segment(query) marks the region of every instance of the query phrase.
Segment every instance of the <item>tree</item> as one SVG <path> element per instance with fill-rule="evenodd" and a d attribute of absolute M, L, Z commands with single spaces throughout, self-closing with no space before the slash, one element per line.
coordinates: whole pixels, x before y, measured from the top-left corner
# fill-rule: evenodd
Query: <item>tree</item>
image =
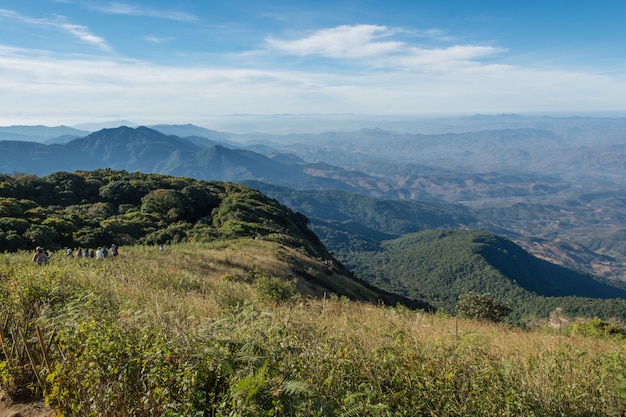
<path fill-rule="evenodd" d="M 31 225 L 25 233 L 23 237 L 29 242 L 29 246 L 33 247 L 40 246 L 53 249 L 59 249 L 58 236 L 55 230 L 51 227 L 43 225 Z"/>
<path fill-rule="evenodd" d="M 42 222 L 42 226 L 48 227 L 55 231 L 58 237 L 56 240 L 58 244 L 59 243 L 64 246 L 68 246 L 72 244 L 73 240 L 72 234 L 77 229 L 73 222 L 63 219 L 54 217 L 50 217 Z"/>
<path fill-rule="evenodd" d="M 185 220 L 189 211 L 189 199 L 183 194 L 180 191 L 168 189 L 158 189 L 151 191 L 142 198 L 141 211 L 149 213 L 156 213 L 171 221 L 181 220 Z"/>
<path fill-rule="evenodd" d="M 182 189 L 182 192 L 189 200 L 193 209 L 193 213 L 197 219 L 198 218 L 210 216 L 213 209 L 219 206 L 221 201 L 219 197 L 209 189 L 206 187 L 202 187 L 198 185 L 189 185 Z"/>
<path fill-rule="evenodd" d="M 496 323 L 501 322 L 513 311 L 508 306 L 499 302 L 489 294 L 479 294 L 471 292 L 466 294 L 461 295 L 459 303 L 457 305 L 457 309 L 459 316 L 472 319 L 490 321 Z"/>
<path fill-rule="evenodd" d="M 106 185 L 102 186 L 99 191 L 99 194 L 103 199 L 116 205 L 126 204 L 139 205 L 143 196 L 142 191 L 127 180 L 115 180 L 117 181 L 112 181 Z"/>

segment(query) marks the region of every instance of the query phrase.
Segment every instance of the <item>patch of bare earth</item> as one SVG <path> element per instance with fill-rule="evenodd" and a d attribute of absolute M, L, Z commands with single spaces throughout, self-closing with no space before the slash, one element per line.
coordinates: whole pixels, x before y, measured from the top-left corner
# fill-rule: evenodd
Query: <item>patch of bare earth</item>
<path fill-rule="evenodd" d="M 54 417 L 55 413 L 51 408 L 42 402 L 21 403 L 13 401 L 4 391 L 0 391 L 0 417 Z"/>

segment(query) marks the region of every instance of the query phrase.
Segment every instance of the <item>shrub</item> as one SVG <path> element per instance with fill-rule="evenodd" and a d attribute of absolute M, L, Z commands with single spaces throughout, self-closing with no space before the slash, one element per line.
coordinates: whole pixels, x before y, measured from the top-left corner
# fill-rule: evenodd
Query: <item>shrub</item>
<path fill-rule="evenodd" d="M 266 301 L 278 302 L 287 300 L 293 296 L 295 292 L 295 280 L 287 280 L 282 278 L 261 276 L 255 280 L 257 295 L 261 301 Z"/>
<path fill-rule="evenodd" d="M 489 294 L 468 293 L 461 296 L 457 308 L 458 313 L 461 317 L 466 318 L 489 321 L 496 323 L 503 321 L 512 311 L 512 309 L 505 305 L 499 302 Z"/>

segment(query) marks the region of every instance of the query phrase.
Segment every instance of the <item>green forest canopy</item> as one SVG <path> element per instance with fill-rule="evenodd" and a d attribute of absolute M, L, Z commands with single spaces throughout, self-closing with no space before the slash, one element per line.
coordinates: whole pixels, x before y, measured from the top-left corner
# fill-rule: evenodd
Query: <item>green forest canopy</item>
<path fill-rule="evenodd" d="M 57 172 L 41 178 L 31 175 L 0 175 L 0 251 L 14 251 L 42 246 L 54 250 L 70 247 L 92 248 L 112 244 L 162 244 L 186 241 L 208 241 L 220 238 L 250 236 L 276 240 L 293 247 L 304 246 L 315 255 L 324 250 L 318 239 L 308 228 L 308 219 L 258 192 L 238 184 L 215 181 L 202 181 L 186 178 L 103 169 L 93 171 Z"/>

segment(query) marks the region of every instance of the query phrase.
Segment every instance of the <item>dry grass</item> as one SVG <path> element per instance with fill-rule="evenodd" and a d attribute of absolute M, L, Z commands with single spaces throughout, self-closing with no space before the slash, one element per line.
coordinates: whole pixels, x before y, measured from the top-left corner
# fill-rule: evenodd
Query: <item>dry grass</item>
<path fill-rule="evenodd" d="M 626 369 L 626 345 L 622 339 L 579 337 L 541 329 L 529 331 L 398 308 L 379 307 L 329 295 L 320 298 L 298 297 L 282 302 L 260 299 L 254 284 L 260 275 L 292 279 L 296 268 L 324 271 L 323 263 L 273 243 L 246 239 L 210 245 L 188 244 L 169 247 L 162 253 L 155 247 L 123 247 L 120 256 L 102 261 L 55 256 L 48 267 L 33 266 L 27 254 L 4 255 L 0 262 L 0 275 L 11 295 L 46 291 L 34 288 L 78 288 L 110 301 L 117 309 L 109 325 L 136 334 L 136 340 L 146 343 L 143 332 L 166 335 L 171 340 L 145 345 L 142 362 L 156 364 L 163 351 L 179 349 L 179 366 L 188 369 L 183 386 L 204 387 L 194 361 L 206 361 L 197 349 L 211 348 L 211 368 L 224 386 L 213 395 L 231 399 L 219 407 L 243 415 L 258 415 L 274 407 L 275 415 L 402 415 L 403 410 L 414 415 L 600 415 L 625 413 L 626 387 L 620 374 Z M 173 387 L 182 376 L 163 375 L 160 383 Z M 95 340 L 90 349 L 113 349 L 109 344 Z M 57 401 L 69 401 L 68 397 L 57 394 Z M 136 381 L 138 387 L 146 387 L 147 381 Z M 75 366 L 82 365 L 78 350 Z"/>

